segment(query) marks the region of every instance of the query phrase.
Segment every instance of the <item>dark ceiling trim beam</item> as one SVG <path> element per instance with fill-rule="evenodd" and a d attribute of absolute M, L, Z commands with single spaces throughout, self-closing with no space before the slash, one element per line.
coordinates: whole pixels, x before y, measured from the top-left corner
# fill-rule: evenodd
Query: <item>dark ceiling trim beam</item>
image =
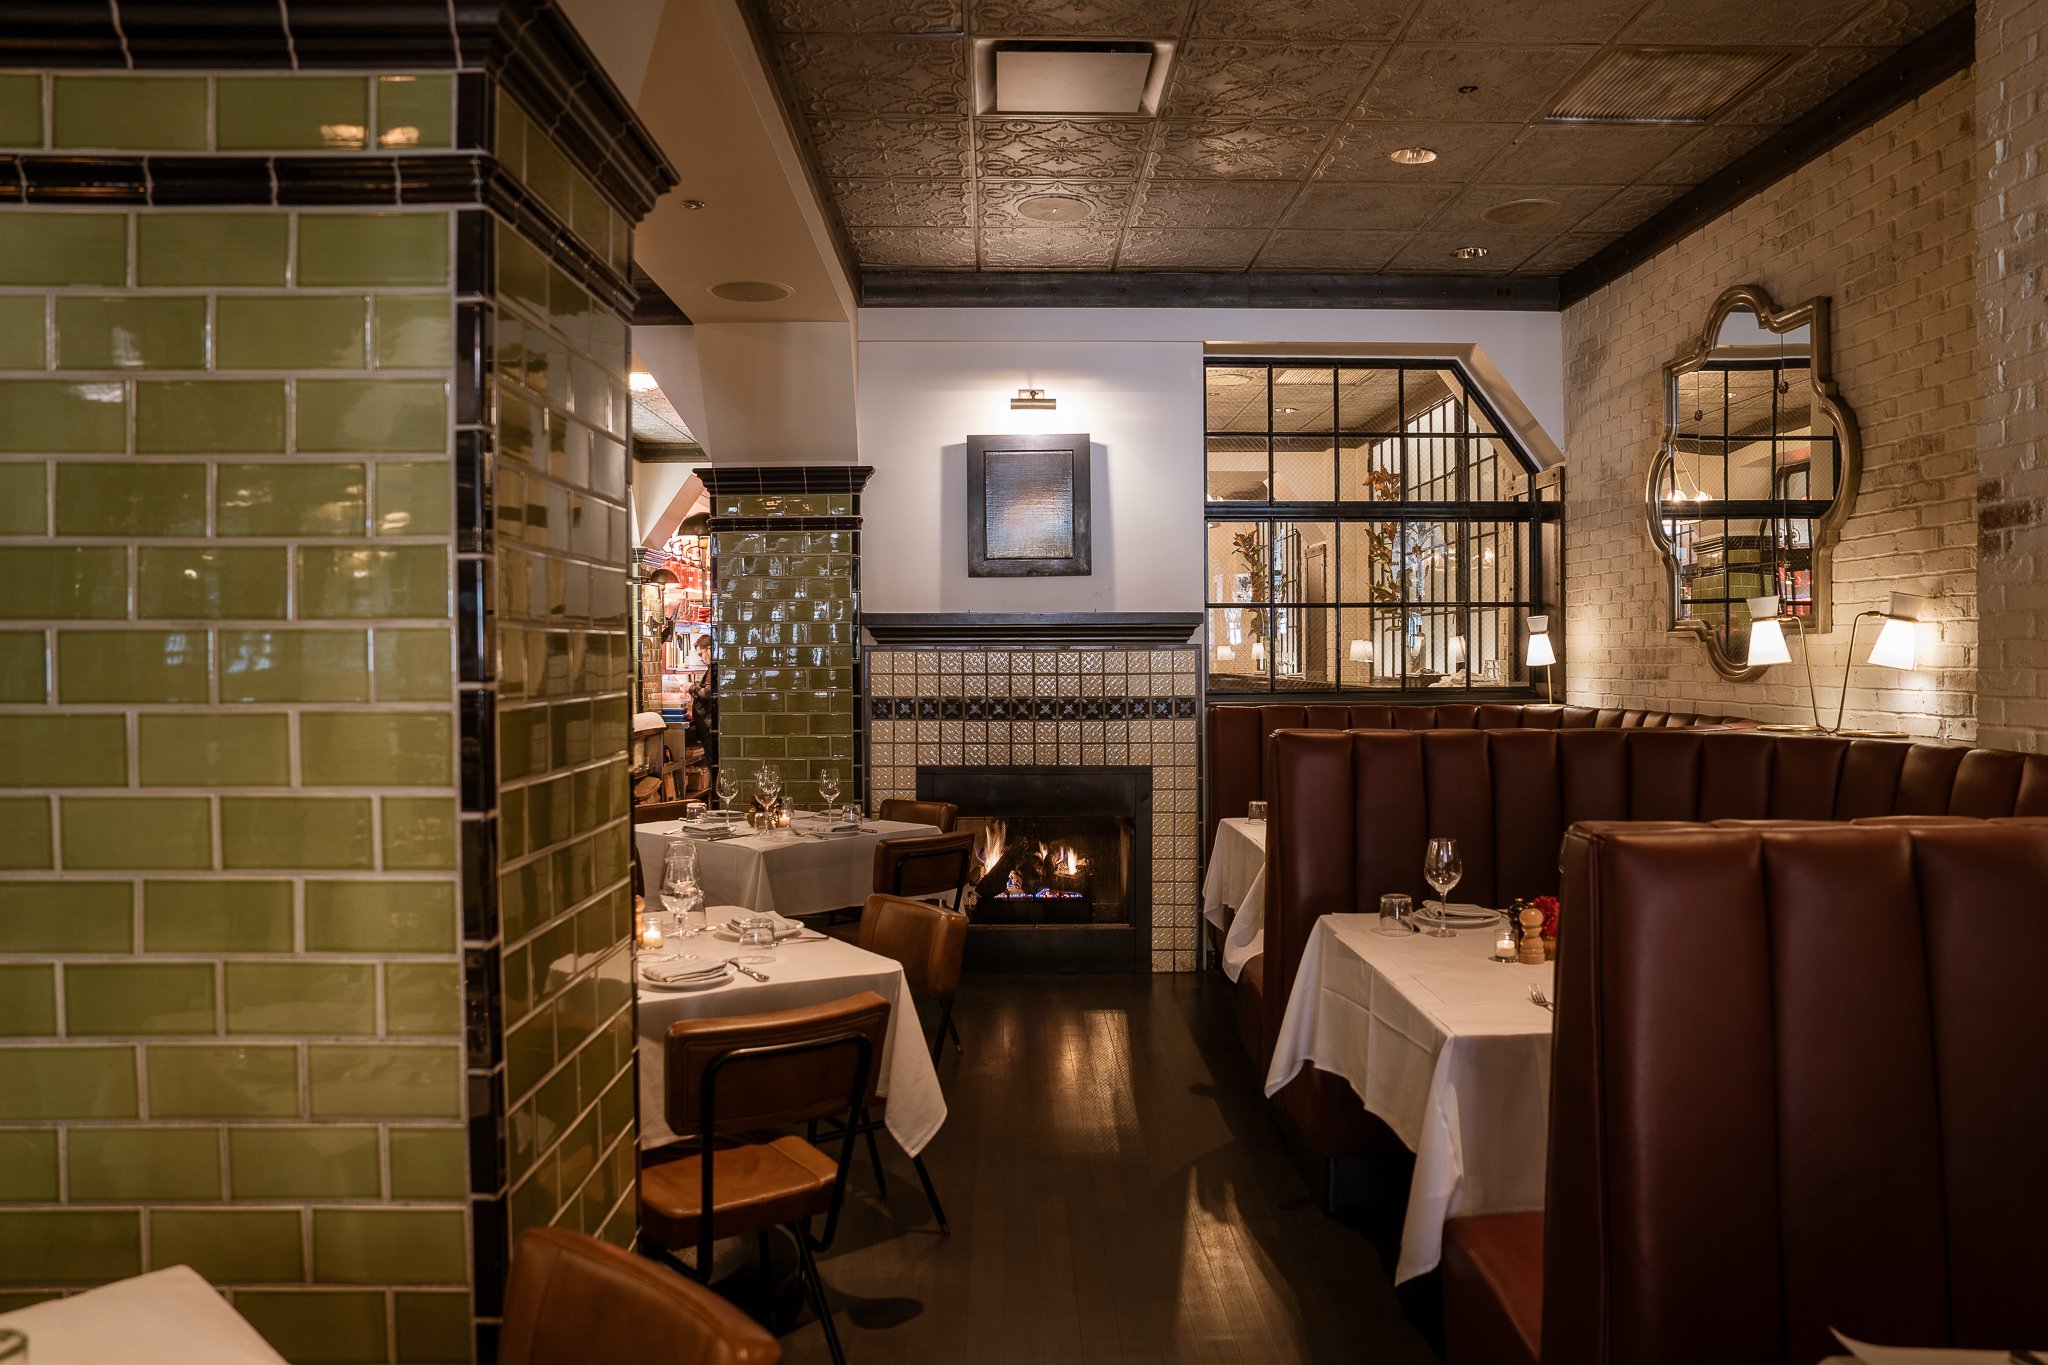
<path fill-rule="evenodd" d="M 691 325 L 691 320 L 638 262 L 631 266 L 631 283 L 638 296 L 638 301 L 632 312 L 631 321 L 634 326 L 665 325 Z"/>
<path fill-rule="evenodd" d="M 1112 307 L 1470 309 L 1553 312 L 1560 307 L 1556 278 L 1252 273 L 963 272 L 907 270 L 864 270 L 860 276 L 860 299 L 863 307 Z"/>
<path fill-rule="evenodd" d="M 1974 4 L 1967 5 L 1663 210 L 1563 275 L 1560 304 L 1570 307 L 1875 122 L 1973 63 L 1975 42 Z"/>

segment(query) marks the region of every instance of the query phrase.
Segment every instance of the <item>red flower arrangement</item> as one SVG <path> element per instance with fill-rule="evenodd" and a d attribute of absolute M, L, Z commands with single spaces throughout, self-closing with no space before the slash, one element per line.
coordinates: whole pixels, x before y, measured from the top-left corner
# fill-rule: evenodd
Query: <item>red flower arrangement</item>
<path fill-rule="evenodd" d="M 1556 937 L 1560 908 L 1560 902 L 1556 896 L 1544 895 L 1534 898 L 1530 903 L 1531 907 L 1539 911 L 1543 916 L 1541 931 L 1543 937 Z"/>

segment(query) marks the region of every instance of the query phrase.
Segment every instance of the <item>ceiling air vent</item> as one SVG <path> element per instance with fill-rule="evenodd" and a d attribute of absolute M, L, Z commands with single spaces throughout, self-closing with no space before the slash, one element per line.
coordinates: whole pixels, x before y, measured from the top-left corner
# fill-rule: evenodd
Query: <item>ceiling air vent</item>
<path fill-rule="evenodd" d="M 1138 40 L 1073 41 L 998 39 L 976 43 L 976 108 L 983 115 L 1116 115 L 1142 117 L 1156 114 L 1173 43 Z"/>
<path fill-rule="evenodd" d="M 1642 48 L 1610 49 L 1562 96 L 1548 117 L 1549 121 L 1642 124 L 1701 124 L 1774 75 L 1795 54 L 1785 49 L 1704 49 Z"/>

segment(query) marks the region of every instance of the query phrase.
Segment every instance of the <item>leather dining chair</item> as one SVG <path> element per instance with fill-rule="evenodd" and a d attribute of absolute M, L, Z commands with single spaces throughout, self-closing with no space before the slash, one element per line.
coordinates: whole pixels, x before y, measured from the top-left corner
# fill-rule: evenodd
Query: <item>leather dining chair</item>
<path fill-rule="evenodd" d="M 904 969 L 906 985 L 913 995 L 928 994 L 941 1001 L 940 1017 L 929 1044 L 936 1061 L 945 1036 L 950 1033 L 959 1049 L 959 1035 L 950 1018 L 960 976 L 968 917 L 928 902 L 875 894 L 867 900 L 859 926 L 858 947 L 899 962 Z M 858 1130 L 864 1138 L 881 1196 L 887 1198 L 887 1187 L 876 1138 L 885 1101 L 873 1094 L 873 1085 L 858 1115 Z M 942 1234 L 950 1231 L 945 1212 L 922 1156 L 914 1154 L 912 1162 Z M 837 1125 L 828 1125 L 828 1135 L 837 1136 Z"/>
<path fill-rule="evenodd" d="M 512 1266 L 497 1357 L 499 1365 L 582 1365 L 598 1361 L 630 1361 L 638 1365 L 777 1365 L 783 1353 L 772 1335 L 719 1295 L 664 1266 L 590 1236 L 552 1227 L 535 1227 L 521 1235 Z"/>
<path fill-rule="evenodd" d="M 679 1270 L 685 1268 L 673 1253 L 694 1247 L 699 1278 L 709 1269 L 714 1240 L 786 1225 L 795 1236 L 802 1274 L 835 1362 L 845 1361 L 814 1254 L 834 1241 L 855 1134 L 854 1118 L 866 1102 L 888 1022 L 889 1005 L 881 996 L 868 990 L 825 1004 L 770 1013 L 682 1020 L 671 1025 L 665 1038 L 666 1116 L 672 1131 L 692 1138 L 694 1150 L 677 1159 L 648 1167 L 641 1174 L 640 1213 L 643 1240 Z M 836 1159 L 796 1134 L 769 1136 L 758 1131 L 828 1119 L 845 1119 Z M 824 1234 L 814 1237 L 811 1224 L 822 1213 Z"/>
<path fill-rule="evenodd" d="M 942 833 L 951 833 L 955 830 L 959 807 L 951 802 L 889 798 L 880 802 L 877 809 L 877 819 L 933 825 Z"/>
<path fill-rule="evenodd" d="M 630 810 L 631 823 L 635 825 L 660 821 L 682 819 L 687 813 L 687 808 L 692 804 L 702 804 L 701 798 L 688 800 L 681 800 L 641 803 L 634 805 Z"/>
<path fill-rule="evenodd" d="M 974 857 L 975 836 L 971 831 L 884 839 L 875 846 L 873 889 L 874 894 L 908 898 L 951 897 L 950 909 L 959 910 Z"/>

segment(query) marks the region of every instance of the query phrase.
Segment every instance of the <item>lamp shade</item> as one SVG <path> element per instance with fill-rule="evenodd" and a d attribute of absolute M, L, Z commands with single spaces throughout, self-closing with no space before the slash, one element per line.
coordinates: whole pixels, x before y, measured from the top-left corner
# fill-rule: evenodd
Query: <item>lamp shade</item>
<path fill-rule="evenodd" d="M 1233 662 L 1236 657 L 1234 648 L 1228 644 L 1219 644 L 1215 650 L 1215 657 L 1218 662 Z"/>
<path fill-rule="evenodd" d="M 1525 661 L 1526 666 L 1537 667 L 1553 665 L 1556 661 L 1553 647 L 1548 632 L 1533 633 L 1528 637 Z"/>
<path fill-rule="evenodd" d="M 1448 667 L 1453 671 L 1460 669 L 1464 664 L 1466 657 L 1466 643 L 1463 635 L 1451 635 L 1447 643 L 1447 657 Z"/>
<path fill-rule="evenodd" d="M 1352 639 L 1349 646 L 1349 658 L 1352 663 L 1369 664 L 1374 661 L 1374 647 L 1369 641 L 1362 639 Z"/>
<path fill-rule="evenodd" d="M 1911 670 L 1917 666 L 1918 631 L 1915 622 L 1897 617 L 1886 620 L 1868 658 L 1869 664 L 1903 670 Z"/>
<path fill-rule="evenodd" d="M 1266 650 L 1263 642 L 1255 641 L 1252 645 L 1251 653 L 1252 661 L 1255 666 L 1263 667 L 1266 660 Z"/>
<path fill-rule="evenodd" d="M 1780 622 L 1774 618 L 1751 619 L 1746 664 L 1751 667 L 1790 663 L 1790 657 Z"/>

